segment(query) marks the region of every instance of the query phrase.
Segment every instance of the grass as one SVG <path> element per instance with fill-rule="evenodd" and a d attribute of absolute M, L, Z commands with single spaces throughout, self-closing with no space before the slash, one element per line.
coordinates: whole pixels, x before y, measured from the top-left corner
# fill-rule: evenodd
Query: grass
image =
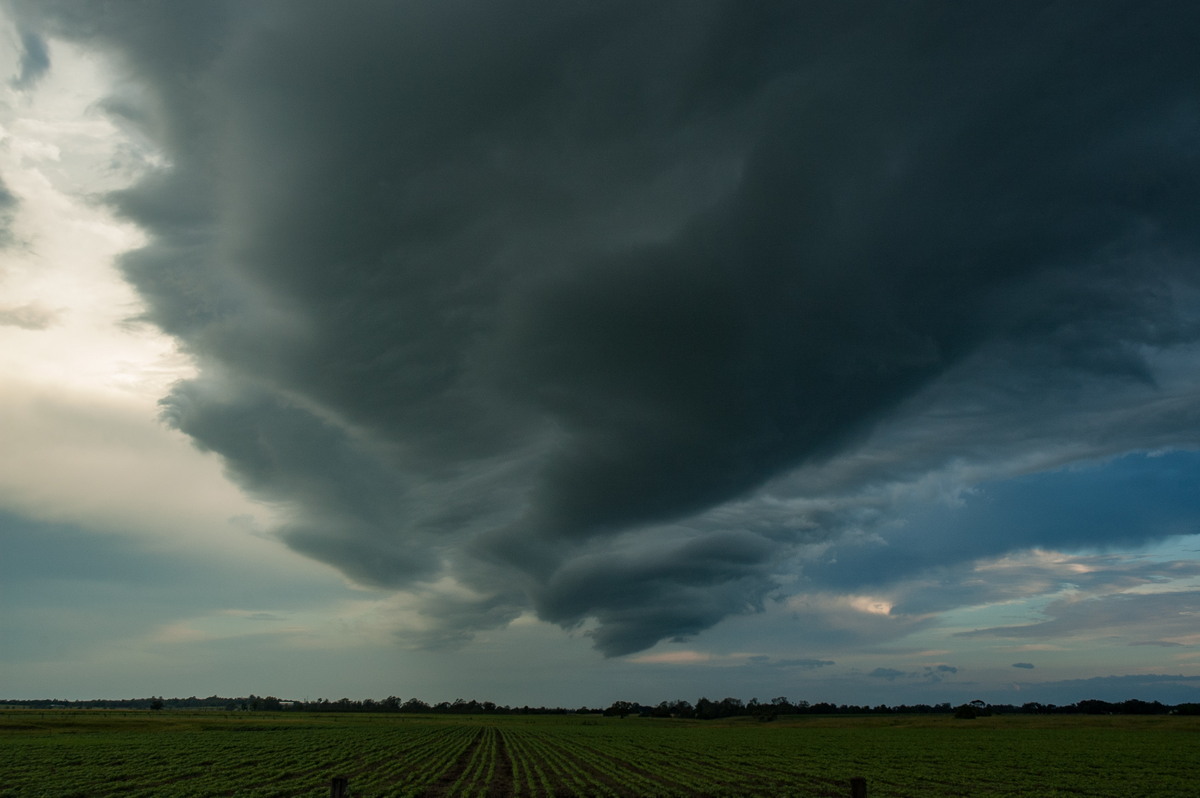
<path fill-rule="evenodd" d="M 1106 798 L 1194 794 L 1195 760 L 1200 751 L 1200 718 L 1161 716 L 999 716 L 960 721 L 947 716 L 794 717 L 765 724 L 742 718 L 707 722 L 586 716 L 446 716 L 235 713 L 209 711 L 0 710 L 0 797 L 231 796 L 274 798 L 328 795 L 331 776 L 348 776 L 353 796 L 508 796 L 534 798 L 554 796 L 848 796 L 850 776 L 867 777 L 871 798 L 1073 795 Z"/>

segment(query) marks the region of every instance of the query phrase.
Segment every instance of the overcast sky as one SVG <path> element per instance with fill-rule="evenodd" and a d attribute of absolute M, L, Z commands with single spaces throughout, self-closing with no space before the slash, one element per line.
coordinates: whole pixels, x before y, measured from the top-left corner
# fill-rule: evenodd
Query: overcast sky
<path fill-rule="evenodd" d="M 0 16 L 0 698 L 275 694 L 287 698 L 408 696 L 564 705 L 730 696 L 844 702 L 1200 700 L 1200 48 L 1200 7 L 1184 2 L 482 2 L 7 2 Z"/>

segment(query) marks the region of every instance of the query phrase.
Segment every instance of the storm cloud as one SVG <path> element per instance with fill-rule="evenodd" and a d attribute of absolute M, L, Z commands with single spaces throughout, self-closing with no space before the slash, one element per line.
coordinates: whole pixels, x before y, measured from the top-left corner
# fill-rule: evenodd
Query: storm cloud
<path fill-rule="evenodd" d="M 244 489 L 285 509 L 281 539 L 364 584 L 404 590 L 452 581 L 461 589 L 433 592 L 425 608 L 441 640 L 509 622 L 524 612 L 591 635 L 600 651 L 615 656 L 702 632 L 729 615 L 759 611 L 805 547 L 873 528 L 888 511 L 888 486 L 913 484 L 953 463 L 973 469 L 963 480 L 1155 447 L 1198 444 L 1194 378 L 1179 363 L 1197 342 L 1200 173 L 1199 53 L 1192 40 L 1200 10 L 1166 3 L 988 4 L 825 2 L 553 3 L 467 2 L 16 4 L 25 25 L 106 49 L 135 89 L 105 106 L 162 151 L 165 165 L 108 200 L 151 236 L 121 267 L 147 304 L 146 318 L 179 340 L 200 371 L 162 400 L 164 418 L 222 459 Z M 999 531 L 981 553 L 1039 542 Z"/>

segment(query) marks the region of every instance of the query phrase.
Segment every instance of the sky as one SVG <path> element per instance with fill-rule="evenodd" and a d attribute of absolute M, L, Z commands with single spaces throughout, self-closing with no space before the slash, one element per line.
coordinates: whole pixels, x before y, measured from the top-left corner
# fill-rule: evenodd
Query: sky
<path fill-rule="evenodd" d="M 732 696 L 851 703 L 1200 701 L 1200 98 L 1199 8 L 1183 2 L 561 2 L 450 0 L 385 3 L 4 0 L 0 7 L 0 699 L 269 694 L 291 699 L 412 697 L 568 706 Z"/>

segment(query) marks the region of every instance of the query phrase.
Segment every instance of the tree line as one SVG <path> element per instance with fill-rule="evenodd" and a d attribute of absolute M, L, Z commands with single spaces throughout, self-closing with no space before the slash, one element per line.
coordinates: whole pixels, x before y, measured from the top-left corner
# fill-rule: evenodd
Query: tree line
<path fill-rule="evenodd" d="M 1020 704 L 988 704 L 979 700 L 956 706 L 951 703 L 880 705 L 835 704 L 826 702 L 791 701 L 781 696 L 765 702 L 728 697 L 716 701 L 703 697 L 694 702 L 678 699 L 651 705 L 619 700 L 606 707 L 582 706 L 578 708 L 513 706 L 462 698 L 431 704 L 420 699 L 392 696 L 382 699 L 293 700 L 252 694 L 244 697 L 168 698 L 157 696 L 143 698 L 78 700 L 48 699 L 24 699 L 0 700 L 0 707 L 33 709 L 198 710 L 222 710 L 232 712 L 299 712 L 452 714 L 472 715 L 601 714 L 606 716 L 697 719 L 702 720 L 749 716 L 765 722 L 792 715 L 954 714 L 958 717 L 976 717 L 994 714 L 1047 714 L 1200 715 L 1200 703 L 1166 704 L 1135 699 L 1118 702 L 1090 699 L 1064 705 L 1035 702 Z"/>
<path fill-rule="evenodd" d="M 651 706 L 619 700 L 602 711 L 605 715 L 623 717 L 629 716 L 691 718 L 703 720 L 749 716 L 765 721 L 791 715 L 873 715 L 954 714 L 958 717 L 976 717 L 994 714 L 1129 714 L 1145 715 L 1168 714 L 1200 714 L 1200 704 L 1165 705 L 1157 701 L 1150 702 L 1134 699 L 1116 703 L 1093 699 L 1065 705 L 1031 702 L 1020 705 L 1006 704 L 991 704 L 978 700 L 957 706 L 948 703 L 931 704 L 870 705 L 794 702 L 780 696 L 764 703 L 755 698 L 745 702 L 737 698 L 726 698 L 716 701 L 701 697 L 693 704 L 685 700 L 667 701 Z"/>

